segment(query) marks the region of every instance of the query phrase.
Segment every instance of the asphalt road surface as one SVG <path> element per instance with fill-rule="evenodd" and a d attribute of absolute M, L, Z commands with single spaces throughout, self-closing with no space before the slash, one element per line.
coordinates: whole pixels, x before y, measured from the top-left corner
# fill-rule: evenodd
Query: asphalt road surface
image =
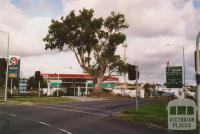
<path fill-rule="evenodd" d="M 118 114 L 121 108 L 128 106 L 134 105 L 134 100 L 106 100 L 102 101 L 82 102 L 64 103 L 66 104 L 37 105 L 31 105 L 27 106 L 23 105 L 0 105 L 0 134 L 167 134 L 167 131 L 154 128 L 148 128 L 141 125 L 132 124 L 128 122 L 113 118 L 113 114 Z M 149 103 L 149 101 L 143 100 L 139 103 Z"/>

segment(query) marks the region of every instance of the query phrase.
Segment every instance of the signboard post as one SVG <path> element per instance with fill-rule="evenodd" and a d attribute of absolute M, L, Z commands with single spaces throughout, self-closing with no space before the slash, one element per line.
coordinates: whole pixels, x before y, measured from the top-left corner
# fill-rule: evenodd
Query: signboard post
<path fill-rule="evenodd" d="M 182 67 L 180 66 L 168 66 L 170 67 L 166 67 L 166 84 L 167 88 L 181 88 L 183 87 L 182 76 Z"/>

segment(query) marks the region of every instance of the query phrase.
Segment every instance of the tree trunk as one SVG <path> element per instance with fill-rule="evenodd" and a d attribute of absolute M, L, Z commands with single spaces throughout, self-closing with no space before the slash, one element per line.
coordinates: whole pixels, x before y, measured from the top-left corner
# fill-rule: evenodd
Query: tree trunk
<path fill-rule="evenodd" d="M 97 79 L 97 81 L 95 85 L 94 93 L 101 92 L 102 92 L 102 86 L 101 88 L 102 80 L 103 77 L 102 76 L 98 76 Z"/>

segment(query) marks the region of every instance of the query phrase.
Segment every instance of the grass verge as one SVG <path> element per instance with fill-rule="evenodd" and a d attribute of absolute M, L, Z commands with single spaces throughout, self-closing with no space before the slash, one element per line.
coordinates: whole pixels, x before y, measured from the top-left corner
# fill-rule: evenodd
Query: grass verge
<path fill-rule="evenodd" d="M 13 96 L 15 97 L 8 98 L 8 103 L 16 103 L 16 104 L 20 103 L 18 104 L 23 103 L 27 103 L 38 104 L 42 104 L 57 103 L 71 102 L 78 101 L 70 98 L 64 97 L 41 97 L 25 96 Z M 1 97 L 0 99 L 0 103 L 5 103 L 4 100 L 5 99 Z"/>
<path fill-rule="evenodd" d="M 135 106 L 128 107 L 124 109 L 123 108 L 121 113 L 117 118 L 131 122 L 138 124 L 144 125 L 148 127 L 154 127 L 158 128 L 167 129 L 167 114 L 166 107 L 168 102 L 166 101 L 161 101 L 157 102 L 149 104 L 143 104 L 139 105 L 139 109 L 137 112 Z M 194 131 L 172 131 L 176 134 L 195 134 L 196 132 L 196 130 L 192 130 Z"/>

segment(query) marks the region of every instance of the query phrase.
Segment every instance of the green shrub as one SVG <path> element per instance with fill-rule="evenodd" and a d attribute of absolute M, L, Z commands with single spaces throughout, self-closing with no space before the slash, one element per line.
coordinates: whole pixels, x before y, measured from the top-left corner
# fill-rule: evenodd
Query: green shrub
<path fill-rule="evenodd" d="M 58 95 L 59 97 L 64 96 L 64 91 L 62 90 L 58 90 Z M 55 90 L 53 94 L 54 97 L 58 96 L 57 95 L 57 90 Z"/>
<path fill-rule="evenodd" d="M 13 96 L 9 91 L 7 94 L 7 98 L 11 98 Z"/>

